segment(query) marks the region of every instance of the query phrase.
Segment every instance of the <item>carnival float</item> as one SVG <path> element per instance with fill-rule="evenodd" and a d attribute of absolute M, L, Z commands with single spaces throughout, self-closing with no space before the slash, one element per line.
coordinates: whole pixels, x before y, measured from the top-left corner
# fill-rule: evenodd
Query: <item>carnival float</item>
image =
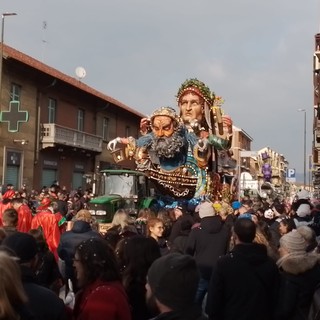
<path fill-rule="evenodd" d="M 175 203 L 183 203 L 189 205 L 197 205 L 203 198 L 231 201 L 237 199 L 237 187 L 235 183 L 235 177 L 224 168 L 236 168 L 236 162 L 233 158 L 230 149 L 232 141 L 232 118 L 224 113 L 222 107 L 223 99 L 215 94 L 202 82 L 197 79 L 188 79 L 182 84 L 177 93 L 177 101 L 179 113 L 170 107 L 166 106 L 155 109 L 150 116 L 141 120 L 140 127 L 141 136 L 137 138 L 131 137 L 117 137 L 108 143 L 108 148 L 112 154 L 117 152 L 120 148 L 124 148 L 125 157 L 119 157 L 119 162 L 125 158 L 135 161 L 136 171 L 143 172 L 155 187 L 155 196 L 161 204 L 169 206 Z"/>

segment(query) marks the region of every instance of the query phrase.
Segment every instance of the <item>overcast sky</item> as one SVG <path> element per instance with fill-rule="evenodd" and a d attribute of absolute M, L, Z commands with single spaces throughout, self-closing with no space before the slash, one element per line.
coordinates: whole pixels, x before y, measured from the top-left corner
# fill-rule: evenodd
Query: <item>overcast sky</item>
<path fill-rule="evenodd" d="M 85 0 L 1 0 L 1 12 L 17 12 L 17 16 L 5 18 L 4 42 L 13 47 L 71 76 L 75 76 L 76 67 L 83 66 L 87 74 L 83 82 L 143 113 L 150 115 L 155 108 L 165 105 L 176 107 L 175 96 L 180 85 L 185 79 L 195 77 L 203 81 L 217 94 L 225 98 L 224 111 L 233 118 L 235 125 L 243 129 L 254 139 L 251 150 L 258 150 L 267 146 L 285 155 L 291 167 L 303 173 L 303 112 L 298 112 L 299 107 L 307 109 L 307 152 L 311 155 L 313 106 L 313 88 L 312 75 L 314 44 L 314 35 L 319 32 L 320 16 L 320 0 L 270 0 L 266 1 L 248 0 L 227 0 L 223 1 L 205 0 Z"/>

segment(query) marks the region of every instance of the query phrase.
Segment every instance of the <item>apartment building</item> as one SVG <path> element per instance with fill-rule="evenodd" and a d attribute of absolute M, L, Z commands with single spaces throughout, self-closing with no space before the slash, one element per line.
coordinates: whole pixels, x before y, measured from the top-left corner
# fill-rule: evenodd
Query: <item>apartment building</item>
<path fill-rule="evenodd" d="M 75 78 L 69 76 L 31 57 L 8 46 L 3 45 L 3 58 L 0 91 L 1 95 L 0 132 L 0 182 L 4 185 L 11 183 L 18 189 L 25 183 L 29 189 L 34 188 L 38 190 L 57 181 L 62 186 L 66 186 L 68 191 L 80 187 L 85 188 L 92 183 L 92 179 L 99 170 L 116 166 L 111 154 L 106 148 L 107 142 L 118 136 L 138 136 L 140 119 L 144 115 L 111 97 L 92 88 Z M 134 162 L 124 161 L 121 166 L 129 169 L 134 167 Z"/>

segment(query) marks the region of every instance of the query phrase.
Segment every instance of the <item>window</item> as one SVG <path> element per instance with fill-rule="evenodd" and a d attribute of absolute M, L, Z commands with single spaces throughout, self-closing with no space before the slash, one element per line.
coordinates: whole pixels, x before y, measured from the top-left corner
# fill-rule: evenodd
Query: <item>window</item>
<path fill-rule="evenodd" d="M 130 127 L 128 126 L 126 126 L 125 135 L 125 137 L 129 137 L 130 135 Z"/>
<path fill-rule="evenodd" d="M 102 134 L 103 140 L 107 140 L 108 142 L 109 138 L 109 118 L 103 118 Z"/>
<path fill-rule="evenodd" d="M 11 86 L 10 98 L 11 100 L 9 101 L 20 101 L 21 95 L 21 86 L 14 83 L 12 83 Z"/>
<path fill-rule="evenodd" d="M 56 107 L 57 103 L 55 99 L 49 98 L 48 103 L 48 123 L 55 123 L 56 119 Z"/>
<path fill-rule="evenodd" d="M 77 121 L 78 125 L 78 131 L 84 131 L 84 110 L 82 109 L 78 109 L 78 117 Z"/>

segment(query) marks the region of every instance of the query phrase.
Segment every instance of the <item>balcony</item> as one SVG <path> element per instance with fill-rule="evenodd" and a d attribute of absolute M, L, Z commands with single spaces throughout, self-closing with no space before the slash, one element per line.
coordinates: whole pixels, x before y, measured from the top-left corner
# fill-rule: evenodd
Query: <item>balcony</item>
<path fill-rule="evenodd" d="M 280 170 L 277 168 L 272 168 L 272 176 L 276 177 L 280 176 Z"/>
<path fill-rule="evenodd" d="M 102 137 L 82 132 L 68 128 L 60 126 L 56 124 L 50 124 L 46 123 L 41 125 L 41 138 L 42 148 L 53 147 L 57 144 L 73 147 L 80 148 L 97 152 L 102 152 L 102 144 L 103 140 Z"/>

